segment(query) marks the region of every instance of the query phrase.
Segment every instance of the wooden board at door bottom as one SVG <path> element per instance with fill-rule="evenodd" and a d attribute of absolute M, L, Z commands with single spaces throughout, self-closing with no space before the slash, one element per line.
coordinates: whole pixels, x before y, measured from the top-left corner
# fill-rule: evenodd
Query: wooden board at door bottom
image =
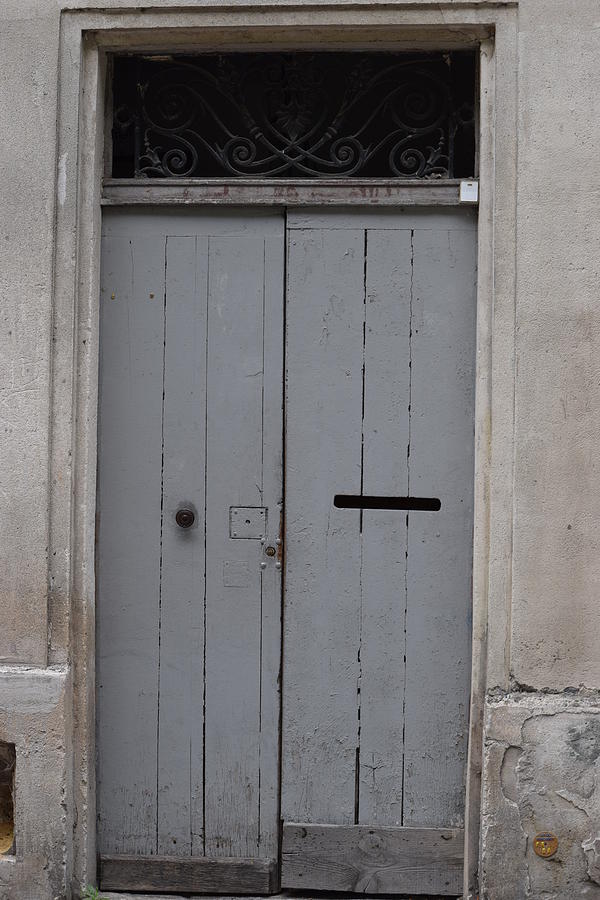
<path fill-rule="evenodd" d="M 368 894 L 432 894 L 455 897 L 462 892 L 463 873 L 464 831 L 460 829 L 372 826 L 350 826 L 286 823 L 283 827 L 282 868 L 282 888 Z"/>
<path fill-rule="evenodd" d="M 126 890 L 156 892 L 208 893 L 241 895 L 248 894 L 271 894 L 277 890 L 277 860 L 266 858 L 212 858 L 206 857 L 178 858 L 162 856 L 144 857 L 129 855 L 101 855 L 99 863 L 99 881 L 101 890 Z"/>

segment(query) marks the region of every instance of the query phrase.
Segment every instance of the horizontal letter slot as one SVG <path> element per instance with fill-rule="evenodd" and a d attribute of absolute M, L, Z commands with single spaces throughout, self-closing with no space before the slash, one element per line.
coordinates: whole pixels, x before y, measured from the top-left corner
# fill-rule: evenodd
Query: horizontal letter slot
<path fill-rule="evenodd" d="M 441 507 L 441 502 L 438 498 L 406 497 L 392 497 L 368 495 L 355 495 L 335 494 L 334 499 L 334 506 L 338 508 L 367 509 L 394 510 L 439 511 Z"/>

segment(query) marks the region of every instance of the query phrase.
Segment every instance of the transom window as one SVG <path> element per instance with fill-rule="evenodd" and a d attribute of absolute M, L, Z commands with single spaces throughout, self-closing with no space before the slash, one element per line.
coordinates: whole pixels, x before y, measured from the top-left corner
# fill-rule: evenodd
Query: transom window
<path fill-rule="evenodd" d="M 113 178 L 352 178 L 467 178 L 475 175 L 475 53 L 461 52 L 427 54 L 343 52 L 244 53 L 174 56 L 117 56 L 114 60 L 113 99 Z"/>

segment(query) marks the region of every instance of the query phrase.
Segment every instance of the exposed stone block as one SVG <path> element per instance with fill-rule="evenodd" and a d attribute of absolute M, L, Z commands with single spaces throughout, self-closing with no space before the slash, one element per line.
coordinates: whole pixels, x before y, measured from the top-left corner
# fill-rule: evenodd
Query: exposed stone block
<path fill-rule="evenodd" d="M 0 667 L 0 822 L 13 804 L 14 828 L 14 853 L 0 856 L 0 899 L 5 900 L 63 900 L 67 895 L 67 866 L 70 843 L 70 829 L 67 825 L 70 808 L 69 736 L 70 730 L 70 682 L 68 670 L 61 668 L 44 670 L 12 667 Z M 5 785 L 9 785 L 9 792 L 2 791 Z"/>

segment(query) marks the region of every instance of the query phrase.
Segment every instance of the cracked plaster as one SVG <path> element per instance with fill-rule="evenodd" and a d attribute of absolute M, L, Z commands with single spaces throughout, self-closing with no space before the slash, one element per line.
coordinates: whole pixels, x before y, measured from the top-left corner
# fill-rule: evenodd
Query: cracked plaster
<path fill-rule="evenodd" d="M 484 751 L 484 781 L 482 823 L 482 897 L 488 900 L 574 900 L 578 898 L 600 898 L 600 698 L 528 694 L 511 696 L 488 704 L 486 712 L 487 734 Z M 533 838 L 540 831 L 550 831 L 558 835 L 559 851 L 550 860 L 537 857 L 533 851 Z"/>

